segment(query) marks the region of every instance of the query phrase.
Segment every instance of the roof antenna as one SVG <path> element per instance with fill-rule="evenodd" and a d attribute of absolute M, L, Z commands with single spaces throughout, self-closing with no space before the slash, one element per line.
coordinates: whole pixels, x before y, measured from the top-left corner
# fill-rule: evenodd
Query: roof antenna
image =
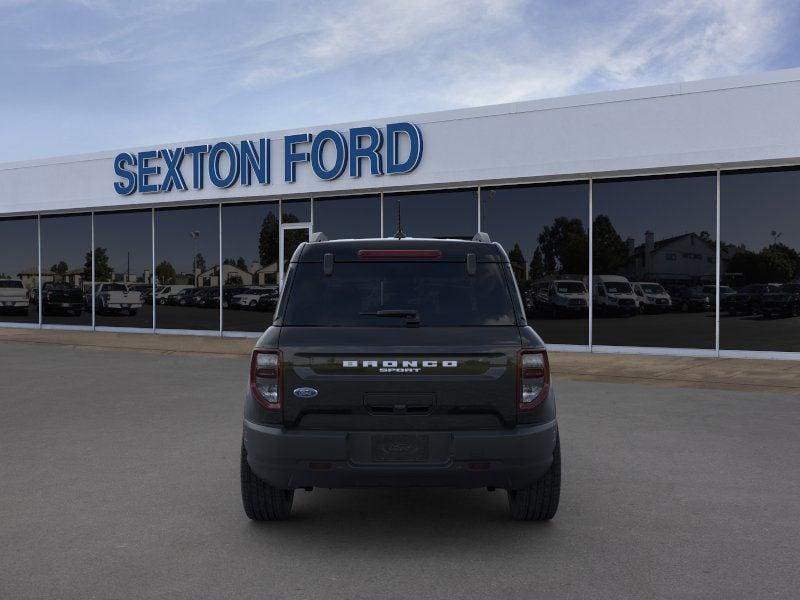
<path fill-rule="evenodd" d="M 394 236 L 395 238 L 400 239 L 406 237 L 402 230 L 401 219 L 401 201 L 399 198 L 397 201 L 397 230 Z"/>

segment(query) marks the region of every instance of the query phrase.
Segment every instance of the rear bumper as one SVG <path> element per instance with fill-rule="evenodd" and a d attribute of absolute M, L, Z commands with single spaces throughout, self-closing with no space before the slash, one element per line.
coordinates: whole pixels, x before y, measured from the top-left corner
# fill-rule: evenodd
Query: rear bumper
<path fill-rule="evenodd" d="M 557 432 L 557 421 L 501 431 L 413 431 L 409 432 L 329 431 L 293 431 L 274 426 L 261 425 L 244 420 L 244 442 L 250 467 L 259 478 L 278 488 L 326 487 L 331 488 L 373 486 L 401 487 L 410 486 L 438 486 L 467 488 L 490 487 L 517 489 L 528 486 L 544 474 L 551 465 Z M 417 453 L 418 461 L 387 460 L 386 444 L 392 445 L 388 450 L 408 448 L 408 444 L 424 446 L 424 452 Z"/>

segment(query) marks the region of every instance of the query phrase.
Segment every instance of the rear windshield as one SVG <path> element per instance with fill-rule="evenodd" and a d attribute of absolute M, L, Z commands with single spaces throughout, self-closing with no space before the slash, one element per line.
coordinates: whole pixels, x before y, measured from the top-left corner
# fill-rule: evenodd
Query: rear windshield
<path fill-rule="evenodd" d="M 0 280 L 0 288 L 23 288 L 22 282 L 18 280 Z"/>
<path fill-rule="evenodd" d="M 430 262 L 426 263 L 373 262 L 369 263 L 336 263 L 332 275 L 325 277 L 321 263 L 297 263 L 282 325 L 295 326 L 338 326 L 405 327 L 409 319 L 401 315 L 377 315 L 378 311 L 416 311 L 420 326 L 510 326 L 516 324 L 511 296 L 498 263 L 478 263 L 475 276 L 468 276 L 465 263 Z"/>

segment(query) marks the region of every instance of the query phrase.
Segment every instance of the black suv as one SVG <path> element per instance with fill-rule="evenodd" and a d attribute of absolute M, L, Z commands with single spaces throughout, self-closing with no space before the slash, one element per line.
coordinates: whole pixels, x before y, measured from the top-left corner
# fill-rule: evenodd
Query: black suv
<path fill-rule="evenodd" d="M 762 295 L 758 310 L 762 314 L 766 317 L 780 315 L 790 317 L 794 317 L 800 315 L 800 283 L 786 283 L 776 290 L 770 291 Z"/>
<path fill-rule="evenodd" d="M 777 291 L 781 287 L 777 284 L 751 284 L 742 288 L 735 294 L 728 297 L 725 303 L 725 307 L 731 316 L 735 316 L 741 313 L 747 315 L 759 313 L 762 297 L 766 294 Z"/>
<path fill-rule="evenodd" d="M 521 298 L 505 251 L 481 233 L 472 241 L 419 239 L 397 239 L 329 241 L 301 244 L 293 255 L 271 327 L 262 335 L 252 353 L 250 379 L 245 401 L 241 470 L 241 492 L 246 515 L 255 520 L 277 520 L 289 517 L 295 488 L 374 486 L 437 486 L 506 488 L 512 517 L 521 520 L 547 520 L 556 514 L 560 490 L 560 446 L 547 353 L 543 342 L 526 322 Z"/>

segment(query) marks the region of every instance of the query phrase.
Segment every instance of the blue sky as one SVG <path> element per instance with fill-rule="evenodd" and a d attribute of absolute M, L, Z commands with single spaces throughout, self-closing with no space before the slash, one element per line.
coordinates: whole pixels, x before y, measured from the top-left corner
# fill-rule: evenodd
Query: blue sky
<path fill-rule="evenodd" d="M 319 2 L 182 0 L 173 2 L 92 0 L 60 1 L 0 0 L 0 54 L 1 162 L 271 130 L 670 82 L 800 66 L 800 2 L 769 0 L 525 2 L 510 0 L 359 0 Z"/>

